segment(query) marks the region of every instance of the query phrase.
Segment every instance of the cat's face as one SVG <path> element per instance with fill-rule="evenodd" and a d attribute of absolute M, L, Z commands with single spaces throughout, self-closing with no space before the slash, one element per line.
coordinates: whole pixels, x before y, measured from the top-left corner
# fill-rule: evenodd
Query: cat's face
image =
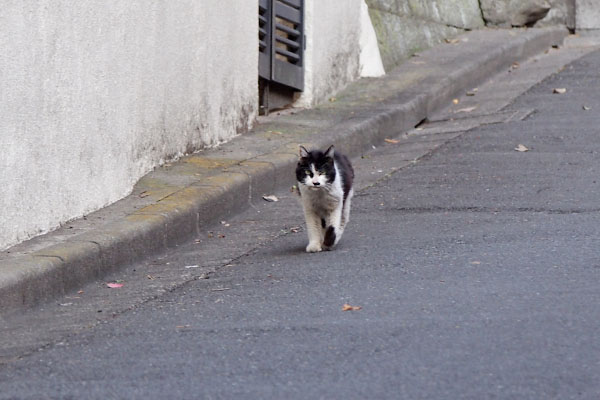
<path fill-rule="evenodd" d="M 319 188 L 328 187 L 335 179 L 336 174 L 335 169 L 333 155 L 333 146 L 332 146 L 324 152 L 316 150 L 308 152 L 304 147 L 300 148 L 300 157 L 296 170 L 296 175 L 297 181 L 301 184 L 315 189 Z"/>

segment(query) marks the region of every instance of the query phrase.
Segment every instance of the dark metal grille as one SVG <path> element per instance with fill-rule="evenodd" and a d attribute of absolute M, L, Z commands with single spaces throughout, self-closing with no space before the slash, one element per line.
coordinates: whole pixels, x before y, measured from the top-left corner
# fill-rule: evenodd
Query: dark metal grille
<path fill-rule="evenodd" d="M 271 0 L 260 0 L 259 3 L 259 76 L 265 79 L 271 79 L 271 4 Z"/>
<path fill-rule="evenodd" d="M 259 0 L 259 76 L 270 81 L 276 82 L 298 90 L 303 90 L 303 56 L 304 44 L 303 21 L 303 0 Z"/>

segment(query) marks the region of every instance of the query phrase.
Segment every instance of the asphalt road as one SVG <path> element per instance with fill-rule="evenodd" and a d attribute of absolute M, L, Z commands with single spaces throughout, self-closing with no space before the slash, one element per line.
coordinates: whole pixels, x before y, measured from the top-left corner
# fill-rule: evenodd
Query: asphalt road
<path fill-rule="evenodd" d="M 60 341 L 0 366 L 0 399 L 77 398 L 105 398 L 392 399 L 600 399 L 600 192 L 600 53 L 596 51 L 533 88 L 507 107 L 512 110 L 535 109 L 525 120 L 480 126 L 450 141 L 426 157 L 357 192 L 353 205 L 351 221 L 337 250 L 306 255 L 306 233 L 289 229 L 303 224 L 299 205 L 290 193 L 278 193 L 282 201 L 260 204 L 191 243 L 133 269 L 145 277 L 158 264 L 168 269 L 213 262 L 222 265 L 204 279 L 191 280 L 86 329 L 76 329 Z M 388 164 L 394 161 L 393 142 L 380 149 Z M 45 319 L 60 320 L 59 311 L 48 311 Z M 355 311 L 341 311 L 345 303 L 363 308 Z M 234 260 L 229 259 L 236 246 L 243 250 Z M 530 149 L 526 153 L 513 150 L 519 143 Z M 123 288 L 102 290 L 125 294 L 128 281 Z M 368 164 L 367 158 L 355 161 L 358 169 Z M 553 88 L 567 88 L 566 94 L 552 94 Z M 204 242 L 216 243 L 208 255 Z M 64 308 L 79 306 L 63 302 Z M 86 312 L 98 313 L 91 305 Z"/>

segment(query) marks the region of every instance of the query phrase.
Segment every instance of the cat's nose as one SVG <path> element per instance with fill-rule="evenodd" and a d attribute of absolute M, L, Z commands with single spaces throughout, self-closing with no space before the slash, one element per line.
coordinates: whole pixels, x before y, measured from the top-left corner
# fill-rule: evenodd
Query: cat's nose
<path fill-rule="evenodd" d="M 314 187 L 315 186 L 319 186 L 320 184 L 320 182 L 316 181 L 318 182 L 313 182 Z"/>

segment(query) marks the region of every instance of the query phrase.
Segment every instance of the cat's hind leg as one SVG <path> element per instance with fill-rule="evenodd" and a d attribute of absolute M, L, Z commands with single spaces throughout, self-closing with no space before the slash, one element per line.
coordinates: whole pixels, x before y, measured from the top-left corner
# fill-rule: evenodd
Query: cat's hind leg
<path fill-rule="evenodd" d="M 343 205 L 341 224 L 341 228 L 342 234 L 344 230 L 346 225 L 349 221 L 351 205 L 351 200 L 353 196 L 355 190 L 351 189 L 346 198 Z"/>

